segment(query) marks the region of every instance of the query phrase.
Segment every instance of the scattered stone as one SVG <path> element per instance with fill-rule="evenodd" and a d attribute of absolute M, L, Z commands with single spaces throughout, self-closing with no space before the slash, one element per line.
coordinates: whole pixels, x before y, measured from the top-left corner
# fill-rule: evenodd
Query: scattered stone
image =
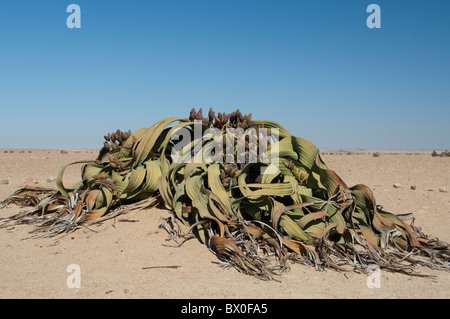
<path fill-rule="evenodd" d="M 25 180 L 25 184 L 37 184 L 39 183 L 37 179 L 32 177 L 29 178 Z"/>
<path fill-rule="evenodd" d="M 440 187 L 439 192 L 446 193 L 449 191 L 445 188 L 441 188 Z"/>
<path fill-rule="evenodd" d="M 47 183 L 48 181 L 49 183 L 55 181 L 56 179 L 56 177 L 55 176 L 51 176 L 47 179 Z"/>
<path fill-rule="evenodd" d="M 426 190 L 429 191 L 431 192 L 434 191 L 434 190 L 430 188 Z"/>
<path fill-rule="evenodd" d="M 401 184 L 397 183 L 393 184 L 393 187 L 396 188 L 401 188 L 402 187 Z"/>
<path fill-rule="evenodd" d="M 60 153 L 63 154 L 67 154 L 69 153 L 65 150 L 61 150 Z"/>
<path fill-rule="evenodd" d="M 412 186 L 411 187 L 412 190 L 416 190 L 416 186 L 414 185 Z"/>
<path fill-rule="evenodd" d="M 0 180 L 0 184 L 4 185 L 8 185 L 9 183 L 9 179 L 2 179 L 4 180 Z"/>
<path fill-rule="evenodd" d="M 374 152 L 373 155 L 373 157 L 379 157 L 380 155 L 380 153 L 376 152 Z"/>
<path fill-rule="evenodd" d="M 450 157 L 450 151 L 448 150 L 441 152 L 440 154 L 438 153 L 434 150 L 431 155 L 433 157 Z"/>

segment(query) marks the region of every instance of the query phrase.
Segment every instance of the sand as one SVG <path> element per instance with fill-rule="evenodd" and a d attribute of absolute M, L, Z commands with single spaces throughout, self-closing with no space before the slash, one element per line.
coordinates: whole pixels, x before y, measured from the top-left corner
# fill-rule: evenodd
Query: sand
<path fill-rule="evenodd" d="M 63 237 L 42 239 L 25 239 L 33 226 L 17 225 L 0 229 L 0 298 L 153 298 L 188 299 L 209 298 L 226 299 L 255 298 L 259 299 L 338 298 L 450 298 L 450 272 L 430 270 L 419 266 L 418 272 L 436 276 L 429 279 L 380 271 L 379 288 L 369 288 L 367 281 L 370 275 L 351 272 L 341 273 L 333 270 L 317 271 L 313 268 L 293 263 L 289 272 L 279 277 L 278 281 L 265 281 L 240 273 L 234 268 L 225 269 L 214 263 L 217 259 L 206 247 L 194 239 L 177 248 L 164 246 L 168 244 L 166 231 L 158 227 L 160 217 L 169 217 L 169 211 L 157 208 L 117 217 L 90 229 L 80 229 Z M 431 157 L 431 151 L 413 152 L 379 152 L 380 157 L 373 157 L 373 151 L 322 151 L 322 157 L 329 168 L 334 169 L 349 186 L 362 183 L 371 187 L 379 204 L 383 205 L 386 210 L 398 213 L 414 212 L 416 226 L 421 226 L 424 232 L 450 243 L 450 234 L 448 225 L 450 210 L 450 158 Z M 62 166 L 76 160 L 96 158 L 96 150 L 31 150 L 0 150 L 0 202 L 25 184 L 56 188 L 54 179 Z M 78 264 L 80 272 L 80 288 L 70 288 L 67 284 L 67 278 L 73 274 L 66 269 L 71 264 Z M 80 165 L 67 169 L 65 181 L 69 186 L 78 181 L 80 174 Z M 0 219 L 18 212 L 20 208 L 11 206 L 0 211 Z M 143 268 L 156 266 L 180 266 L 171 268 Z M 393 184 L 401 184 L 398 189 Z"/>

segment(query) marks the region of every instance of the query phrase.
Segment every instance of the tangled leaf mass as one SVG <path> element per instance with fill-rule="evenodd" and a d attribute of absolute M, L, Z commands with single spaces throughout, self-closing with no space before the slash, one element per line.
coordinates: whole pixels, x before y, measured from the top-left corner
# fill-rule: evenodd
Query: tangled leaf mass
<path fill-rule="evenodd" d="M 142 210 L 163 203 L 174 215 L 161 221 L 161 225 L 178 245 L 194 235 L 218 257 L 218 263 L 225 267 L 233 266 L 240 271 L 264 279 L 269 279 L 289 269 L 289 260 L 318 268 L 332 268 L 339 270 L 369 271 L 376 265 L 385 270 L 420 276 L 414 269 L 417 264 L 444 270 L 450 269 L 450 248 L 448 244 L 428 236 L 415 226 L 410 214 L 392 214 L 377 204 L 370 188 L 361 184 L 348 187 L 340 177 L 323 162 L 316 146 L 303 138 L 292 136 L 282 125 L 266 120 L 253 120 L 251 114 L 245 116 L 238 110 L 230 114 L 222 113 L 215 114 L 211 108 L 204 118 L 201 108 L 197 113 L 193 108 L 188 118 L 166 118 L 147 128 L 141 128 L 133 133 L 117 131 L 107 136 L 96 160 L 74 162 L 68 165 L 82 164 L 81 181 L 70 189 L 63 184 L 64 166 L 57 179 L 57 190 L 45 188 L 27 187 L 20 189 L 1 203 L 2 207 L 12 204 L 31 206 L 29 210 L 4 219 L 5 223 L 36 223 L 32 237 L 50 237 L 94 224 L 130 211 Z M 228 163 L 223 155 L 224 161 L 204 162 L 172 162 L 171 152 L 177 142 L 172 139 L 174 132 L 185 127 L 191 134 L 192 141 L 188 146 L 191 153 L 199 146 L 203 150 L 211 147 L 212 139 L 195 138 L 193 121 L 201 121 L 202 132 L 214 127 L 225 133 L 228 128 L 255 128 L 257 141 L 260 129 L 278 129 L 280 138 L 271 141 L 267 148 L 270 164 L 257 157 L 257 162 Z M 176 225 L 180 222 L 190 227 L 186 234 Z M 276 168 L 262 175 L 262 168 L 270 166 Z"/>

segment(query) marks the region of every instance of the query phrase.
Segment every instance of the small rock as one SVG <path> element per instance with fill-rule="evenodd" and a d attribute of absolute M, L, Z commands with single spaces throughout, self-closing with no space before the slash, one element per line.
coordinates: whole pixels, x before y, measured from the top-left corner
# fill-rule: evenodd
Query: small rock
<path fill-rule="evenodd" d="M 47 183 L 48 181 L 49 183 L 55 181 L 56 179 L 56 177 L 55 176 L 51 176 L 47 179 Z"/>
<path fill-rule="evenodd" d="M 414 185 L 412 186 L 411 187 L 412 190 L 416 190 L 416 186 Z"/>
<path fill-rule="evenodd" d="M 446 193 L 449 191 L 445 188 L 441 188 L 440 187 L 439 192 Z"/>
<path fill-rule="evenodd" d="M 25 180 L 25 184 L 37 184 L 39 183 L 37 179 L 32 177 L 29 178 Z"/>
<path fill-rule="evenodd" d="M 397 183 L 393 184 L 393 187 L 396 188 L 401 188 L 402 187 L 401 184 Z"/>
<path fill-rule="evenodd" d="M 427 189 L 427 191 L 435 191 L 432 189 Z"/>
<path fill-rule="evenodd" d="M 67 154 L 69 153 L 65 150 L 61 150 L 60 153 L 63 154 Z"/>
<path fill-rule="evenodd" d="M 9 179 L 3 179 L 5 180 L 0 180 L 0 184 L 4 185 L 8 185 L 9 183 Z"/>

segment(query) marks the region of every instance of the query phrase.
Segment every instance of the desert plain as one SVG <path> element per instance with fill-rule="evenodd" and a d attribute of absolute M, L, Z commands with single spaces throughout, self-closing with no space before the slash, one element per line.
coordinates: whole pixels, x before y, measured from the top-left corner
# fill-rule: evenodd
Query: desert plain
<path fill-rule="evenodd" d="M 160 207 L 116 217 L 91 228 L 81 228 L 65 235 L 51 238 L 29 239 L 32 225 L 10 225 L 0 228 L 0 298 L 132 298 L 195 299 L 204 298 L 233 299 L 249 298 L 263 299 L 340 298 L 344 299 L 375 298 L 405 298 L 412 299 L 421 298 L 446 299 L 450 297 L 450 272 L 417 267 L 417 271 L 431 277 L 419 277 L 381 271 L 379 287 L 368 287 L 367 282 L 369 274 L 350 272 L 339 272 L 329 269 L 318 271 L 311 267 L 291 263 L 290 271 L 277 277 L 277 281 L 264 281 L 239 272 L 233 268 L 223 268 L 217 264 L 217 257 L 196 239 L 189 240 L 180 247 L 169 247 L 167 231 L 159 227 L 161 217 L 170 217 L 170 211 Z M 361 150 L 341 150 L 337 151 L 321 151 L 321 155 L 328 167 L 336 172 L 348 185 L 365 184 L 372 189 L 378 204 L 383 206 L 385 210 L 396 213 L 414 212 L 414 224 L 425 233 L 450 243 L 450 157 L 431 157 L 432 151 L 379 151 Z M 15 149 L 0 149 L 0 202 L 24 185 L 56 188 L 55 178 L 63 166 L 74 161 L 96 159 L 97 150 Z M 78 265 L 80 270 L 80 287 L 69 287 L 67 280 L 71 274 L 66 267 L 73 264 Z M 80 178 L 81 165 L 67 168 L 64 181 L 68 185 L 75 184 Z M 0 210 L 0 219 L 13 215 L 24 208 L 12 205 Z"/>

